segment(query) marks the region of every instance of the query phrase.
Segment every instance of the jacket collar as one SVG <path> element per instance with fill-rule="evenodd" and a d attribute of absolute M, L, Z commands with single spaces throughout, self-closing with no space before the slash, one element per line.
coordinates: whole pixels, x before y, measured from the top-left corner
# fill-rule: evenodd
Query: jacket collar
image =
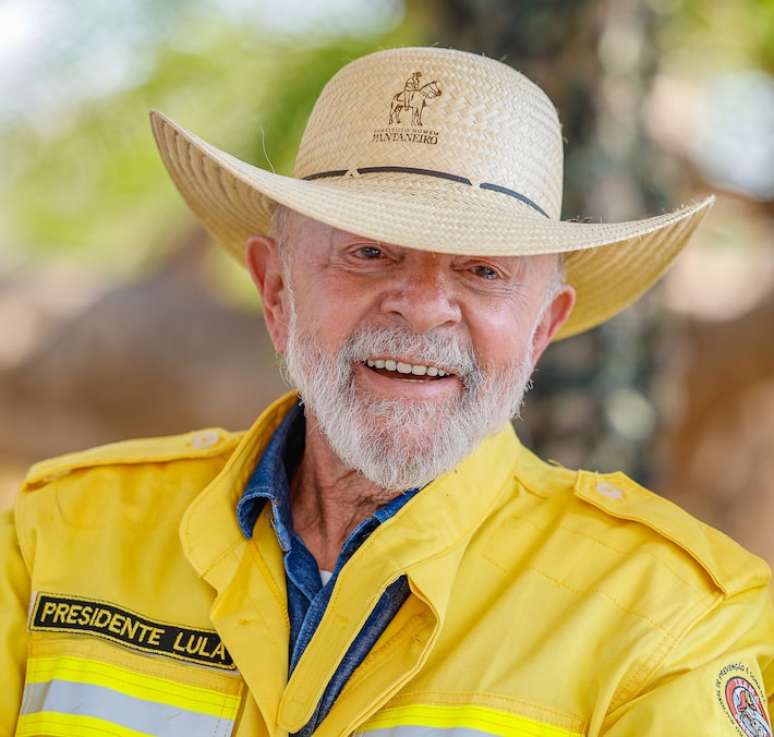
<path fill-rule="evenodd" d="M 210 614 L 257 699 L 271 733 L 294 732 L 307 722 L 340 660 L 385 588 L 402 574 L 407 575 L 414 599 L 405 612 L 413 612 L 414 646 L 379 670 L 386 682 L 380 694 L 386 694 L 418 670 L 425 661 L 441 629 L 456 572 L 467 541 L 484 520 L 513 493 L 513 481 L 523 451 L 509 422 L 489 437 L 455 467 L 432 481 L 396 514 L 374 531 L 342 569 L 326 612 L 288 682 L 286 666 L 269 675 L 265 668 L 252 674 L 249 659 L 241 662 L 240 651 L 259 640 L 275 652 L 274 659 L 287 658 L 287 612 L 283 602 L 284 573 L 275 536 L 262 514 L 256 526 L 253 540 L 244 539 L 234 511 L 247 481 L 276 428 L 297 400 L 295 391 L 274 402 L 246 432 L 224 468 L 190 505 L 179 528 L 183 550 L 196 571 L 220 593 Z M 345 710 L 359 703 L 360 709 L 377 708 L 377 693 L 365 693 L 340 700 L 333 710 Z M 249 634 L 234 623 L 253 621 L 256 629 Z"/>
<path fill-rule="evenodd" d="M 367 541 L 355 557 L 375 559 L 380 570 L 407 570 L 471 533 L 488 514 L 504 484 L 517 471 L 521 446 L 509 423 L 483 442 L 454 468 L 432 481 L 396 517 L 382 525 L 378 535 Z M 219 563 L 242 539 L 235 510 L 257 463 L 284 417 L 298 401 L 298 394 L 293 390 L 271 404 L 245 433 L 223 469 L 189 506 L 179 527 L 183 550 L 196 571 L 217 588 Z"/>
<path fill-rule="evenodd" d="M 198 574 L 218 590 L 229 575 L 228 557 L 244 540 L 236 513 L 236 508 L 257 463 L 283 419 L 298 400 L 297 392 L 290 392 L 270 405 L 244 434 L 223 469 L 191 503 L 183 516 L 179 530 L 183 551 Z"/>

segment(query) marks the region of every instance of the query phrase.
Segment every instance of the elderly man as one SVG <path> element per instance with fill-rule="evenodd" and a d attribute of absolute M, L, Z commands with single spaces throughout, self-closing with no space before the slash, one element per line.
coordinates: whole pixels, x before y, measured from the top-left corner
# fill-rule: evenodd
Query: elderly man
<path fill-rule="evenodd" d="M 767 700 L 774 689 L 774 622 L 765 563 L 619 473 L 604 475 L 546 464 L 521 446 L 511 426 L 536 362 L 550 342 L 600 323 L 649 288 L 683 246 L 712 200 L 634 223 L 585 224 L 560 221 L 561 138 L 554 108 L 535 84 L 498 62 L 449 49 L 389 49 L 346 65 L 325 87 L 309 120 L 292 178 L 262 171 L 218 150 L 154 111 L 151 120 L 163 159 L 181 193 L 208 230 L 246 265 L 261 294 L 267 328 L 295 391 L 277 401 L 243 434 L 213 428 L 173 437 L 133 440 L 41 462 L 30 470 L 12 517 L 3 518 L 0 587 L 5 688 L 0 717 L 3 734 L 33 735 L 344 736 L 355 733 L 378 737 L 541 736 L 771 735 Z M 373 136 L 397 82 L 418 67 L 445 88 L 432 110 L 438 140 Z"/>

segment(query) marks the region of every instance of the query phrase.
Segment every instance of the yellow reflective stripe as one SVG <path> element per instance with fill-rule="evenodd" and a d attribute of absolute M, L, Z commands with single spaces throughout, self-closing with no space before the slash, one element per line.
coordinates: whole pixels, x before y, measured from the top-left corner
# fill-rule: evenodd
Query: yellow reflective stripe
<path fill-rule="evenodd" d="M 151 701 L 206 715 L 232 720 L 236 717 L 240 702 L 240 696 L 228 694 L 198 686 L 183 684 L 179 682 L 130 670 L 105 662 L 70 656 L 60 657 L 31 658 L 27 661 L 27 683 L 44 683 L 54 679 L 109 688 L 133 698 Z"/>
<path fill-rule="evenodd" d="M 127 728 L 102 719 L 80 715 L 71 715 L 49 712 L 37 712 L 32 714 L 23 715 L 19 718 L 16 729 L 15 737 L 38 737 L 43 734 L 49 737 L 154 737 L 146 733 Z"/>
<path fill-rule="evenodd" d="M 416 726 L 442 729 L 457 728 L 473 729 L 502 737 L 583 737 L 580 733 L 504 711 L 477 705 L 433 705 L 427 704 L 388 708 L 379 712 L 359 729 L 360 732 L 405 726 Z"/>

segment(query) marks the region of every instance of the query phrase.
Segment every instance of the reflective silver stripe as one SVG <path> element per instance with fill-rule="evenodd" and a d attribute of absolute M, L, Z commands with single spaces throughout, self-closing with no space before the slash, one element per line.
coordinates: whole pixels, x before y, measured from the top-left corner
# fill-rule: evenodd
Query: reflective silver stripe
<path fill-rule="evenodd" d="M 161 737 L 229 737 L 235 721 L 194 712 L 165 704 L 131 697 L 109 688 L 55 679 L 47 682 L 26 684 L 24 693 L 21 716 L 42 712 L 49 712 L 98 718 L 127 728 Z"/>

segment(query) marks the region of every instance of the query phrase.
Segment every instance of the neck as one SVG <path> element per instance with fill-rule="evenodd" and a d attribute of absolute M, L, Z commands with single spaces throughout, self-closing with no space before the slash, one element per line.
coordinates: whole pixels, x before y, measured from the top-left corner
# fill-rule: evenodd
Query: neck
<path fill-rule="evenodd" d="M 291 481 L 291 505 L 294 528 L 316 559 L 320 569 L 333 570 L 342 545 L 351 531 L 364 519 L 402 492 L 388 492 L 371 482 L 358 472 L 346 466 L 331 448 L 315 417 L 307 406 L 304 455 Z"/>

